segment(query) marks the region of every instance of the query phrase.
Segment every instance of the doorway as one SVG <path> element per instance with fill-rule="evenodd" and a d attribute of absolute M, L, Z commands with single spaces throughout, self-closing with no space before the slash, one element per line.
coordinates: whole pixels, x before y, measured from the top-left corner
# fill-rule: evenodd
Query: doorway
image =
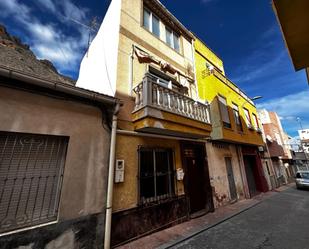
<path fill-rule="evenodd" d="M 225 159 L 227 174 L 228 179 L 230 194 L 231 202 L 233 202 L 237 201 L 237 194 L 235 182 L 234 177 L 232 163 L 232 158 L 230 157 L 225 157 Z"/>
<path fill-rule="evenodd" d="M 258 172 L 257 166 L 256 163 L 256 157 L 252 155 L 244 155 L 244 162 L 246 174 L 248 185 L 250 196 L 251 198 L 259 193 L 257 184 Z"/>
<path fill-rule="evenodd" d="M 206 149 L 204 144 L 186 143 L 182 143 L 182 159 L 185 170 L 185 182 L 184 180 L 186 194 L 189 200 L 190 214 L 196 213 L 200 211 L 208 212 L 213 210 L 212 190 L 210 184 L 208 167 L 206 155 Z"/>

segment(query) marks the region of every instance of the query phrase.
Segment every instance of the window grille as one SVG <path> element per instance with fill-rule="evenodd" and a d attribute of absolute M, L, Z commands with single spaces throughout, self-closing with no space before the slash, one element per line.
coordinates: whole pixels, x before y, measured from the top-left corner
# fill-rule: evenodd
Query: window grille
<path fill-rule="evenodd" d="M 68 142 L 68 138 L 64 137 L 6 132 L 0 132 L 0 233 L 6 232 L 30 226 L 32 226 L 57 220 L 59 199 L 66 153 Z"/>
<path fill-rule="evenodd" d="M 140 172 L 140 200 L 141 204 L 145 204 L 160 201 L 174 196 L 174 169 L 173 164 L 172 151 L 167 149 L 162 149 L 140 148 L 139 152 Z"/>

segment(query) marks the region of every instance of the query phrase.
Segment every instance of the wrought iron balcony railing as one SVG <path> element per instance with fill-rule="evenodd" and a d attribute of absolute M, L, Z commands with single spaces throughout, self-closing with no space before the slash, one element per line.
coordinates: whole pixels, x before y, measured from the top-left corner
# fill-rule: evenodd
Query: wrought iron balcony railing
<path fill-rule="evenodd" d="M 192 119 L 205 123 L 210 124 L 210 111 L 209 104 L 204 104 L 196 101 L 180 93 L 154 81 L 151 76 L 146 74 L 142 82 L 135 87 L 134 91 L 136 95 L 135 107 L 134 112 L 135 112 L 147 106 L 152 107 L 175 114 L 183 116 Z"/>

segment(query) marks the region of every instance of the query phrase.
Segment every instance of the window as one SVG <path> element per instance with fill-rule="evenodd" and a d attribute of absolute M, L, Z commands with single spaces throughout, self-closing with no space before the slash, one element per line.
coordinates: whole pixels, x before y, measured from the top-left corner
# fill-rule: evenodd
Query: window
<path fill-rule="evenodd" d="M 257 115 L 253 113 L 252 116 L 253 114 L 254 126 L 256 129 L 259 129 L 259 124 L 258 120 Z"/>
<path fill-rule="evenodd" d="M 153 81 L 157 82 L 156 83 L 168 88 L 173 89 L 173 82 L 172 84 L 173 79 L 164 73 L 159 70 L 154 68 L 150 66 L 149 69 L 149 73 L 151 76 Z"/>
<path fill-rule="evenodd" d="M 283 144 L 280 136 L 279 133 L 275 133 L 275 138 L 278 144 L 282 146 Z"/>
<path fill-rule="evenodd" d="M 144 9 L 143 22 L 143 26 L 148 30 L 153 33 L 156 37 L 160 38 L 160 19 L 154 15 L 150 10 Z M 174 49 L 178 52 L 180 52 L 180 36 L 175 32 L 169 28 L 165 26 L 165 41 L 168 46 Z"/>
<path fill-rule="evenodd" d="M 179 52 L 180 50 L 180 40 L 179 35 L 174 32 L 167 27 L 165 27 L 166 33 L 166 42 L 168 45 L 174 49 Z"/>
<path fill-rule="evenodd" d="M 144 16 L 143 23 L 144 27 L 148 29 L 150 31 L 151 31 L 151 27 L 150 23 L 151 17 L 151 12 L 147 11 L 149 10 L 144 9 Z"/>
<path fill-rule="evenodd" d="M 243 131 L 241 120 L 239 113 L 239 110 L 237 105 L 233 103 L 232 105 L 233 109 L 233 113 L 235 121 L 236 126 L 238 131 Z"/>
<path fill-rule="evenodd" d="M 40 135 L 5 132 L 0 134 L 0 195 L 0 233 L 6 232 L 26 227 L 45 223 L 57 220 L 59 200 L 68 140 L 66 137 Z"/>
<path fill-rule="evenodd" d="M 152 16 L 152 33 L 158 37 L 160 37 L 160 22 L 158 18 L 153 15 Z"/>
<path fill-rule="evenodd" d="M 166 42 L 171 48 L 173 45 L 173 34 L 171 30 L 166 27 Z"/>
<path fill-rule="evenodd" d="M 173 163 L 172 150 L 166 149 L 162 149 L 140 148 L 139 152 L 140 174 L 140 203 L 145 204 L 162 200 L 174 196 L 174 176 Z"/>
<path fill-rule="evenodd" d="M 144 9 L 143 24 L 143 26 L 151 32 L 156 36 L 159 38 L 160 36 L 160 20 L 151 12 L 146 9 Z"/>
<path fill-rule="evenodd" d="M 224 127 L 228 128 L 232 128 L 231 127 L 230 119 L 228 111 L 227 103 L 225 98 L 221 96 L 218 96 L 219 107 L 222 121 Z"/>
<path fill-rule="evenodd" d="M 252 124 L 249 111 L 247 110 L 249 109 L 244 108 L 245 117 L 246 119 L 246 123 L 248 127 L 251 127 Z"/>

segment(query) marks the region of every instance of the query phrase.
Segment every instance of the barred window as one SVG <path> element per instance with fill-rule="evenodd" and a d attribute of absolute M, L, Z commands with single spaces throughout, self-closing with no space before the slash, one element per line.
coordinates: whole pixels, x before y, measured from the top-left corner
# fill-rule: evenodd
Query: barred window
<path fill-rule="evenodd" d="M 66 153 L 68 141 L 67 137 L 6 132 L 0 132 L 0 233 L 6 232 L 26 227 L 45 223 L 57 220 L 59 199 Z"/>
<path fill-rule="evenodd" d="M 162 149 L 140 148 L 139 152 L 140 172 L 140 200 L 142 204 L 158 201 L 174 196 L 174 171 L 172 154 L 172 150 L 166 149 Z"/>

